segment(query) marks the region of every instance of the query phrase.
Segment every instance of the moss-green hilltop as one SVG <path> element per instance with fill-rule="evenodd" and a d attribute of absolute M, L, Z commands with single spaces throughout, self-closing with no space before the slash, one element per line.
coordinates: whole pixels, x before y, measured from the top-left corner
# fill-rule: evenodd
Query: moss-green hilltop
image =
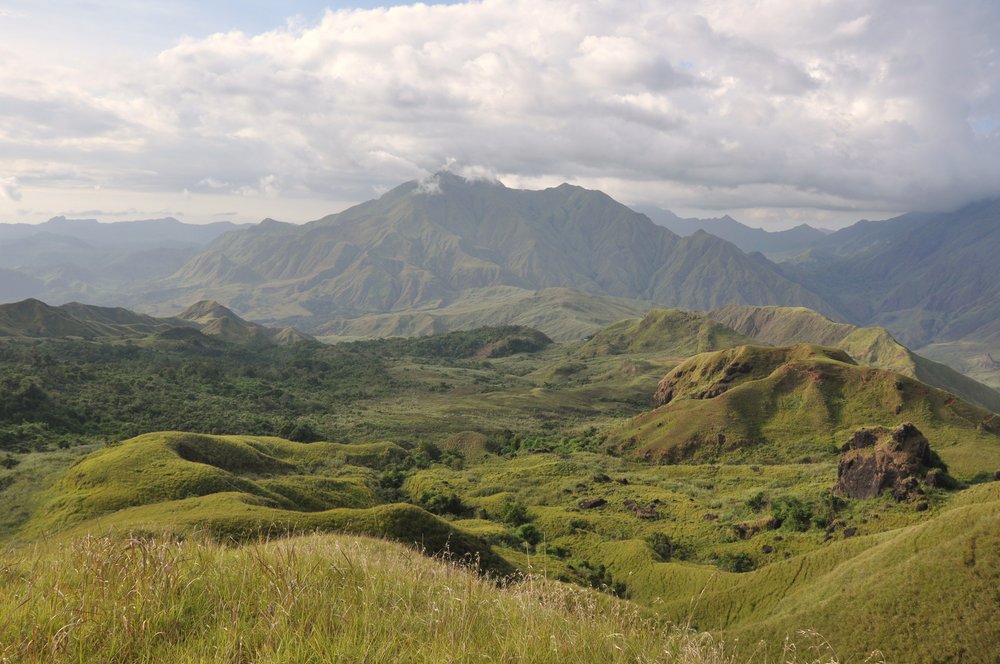
<path fill-rule="evenodd" d="M 807 458 L 830 458 L 855 429 L 871 425 L 894 426 L 902 421 L 912 421 L 934 442 L 935 448 L 954 473 L 969 475 L 1000 465 L 1000 417 L 901 374 L 856 364 L 844 351 L 805 344 L 785 347 L 745 346 L 697 355 L 676 366 L 659 384 L 656 400 L 660 407 L 639 416 L 610 434 L 610 448 L 662 461 L 790 462 Z"/>

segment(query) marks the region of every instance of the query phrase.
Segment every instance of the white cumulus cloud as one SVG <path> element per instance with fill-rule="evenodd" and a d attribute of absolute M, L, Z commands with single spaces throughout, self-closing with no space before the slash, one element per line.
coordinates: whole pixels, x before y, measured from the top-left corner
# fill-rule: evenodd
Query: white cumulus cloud
<path fill-rule="evenodd" d="M 487 0 L 459 4 L 332 12 L 313 24 L 290 24 L 262 34 L 222 33 L 201 39 L 185 39 L 152 58 L 100 75 L 71 68 L 0 72 L 0 168 L 41 186 L 101 185 L 147 191 L 208 190 L 275 198 L 294 196 L 365 198 L 405 179 L 425 177 L 453 158 L 470 175 L 513 182 L 573 182 L 602 187 L 630 201 L 698 209 L 815 208 L 819 210 L 889 210 L 944 208 L 1000 192 L 1000 138 L 994 129 L 1000 122 L 1000 57 L 995 42 L 1000 30 L 1000 5 L 991 2 L 875 1 L 727 0 L 638 0 L 624 5 L 596 0 Z M 55 169 L 76 175 L 61 179 L 46 175 Z"/>

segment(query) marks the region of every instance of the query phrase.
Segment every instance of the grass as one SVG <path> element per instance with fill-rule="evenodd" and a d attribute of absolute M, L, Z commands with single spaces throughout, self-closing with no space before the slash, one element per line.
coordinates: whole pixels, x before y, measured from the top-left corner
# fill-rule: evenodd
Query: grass
<path fill-rule="evenodd" d="M 678 357 L 685 357 L 699 353 L 727 348 L 753 342 L 750 338 L 740 334 L 725 326 L 714 322 L 702 314 L 674 309 L 653 309 L 641 318 L 624 320 L 609 326 L 595 333 L 580 349 L 581 356 L 588 357 L 654 351 Z"/>
<path fill-rule="evenodd" d="M 673 399 L 662 406 L 637 417 L 610 435 L 611 446 L 619 450 L 669 462 L 689 460 L 746 463 L 785 463 L 808 459 L 835 460 L 838 447 L 858 428 L 876 424 L 891 427 L 905 421 L 915 422 L 956 476 L 966 478 L 1000 467 L 1000 441 L 997 416 L 903 375 L 855 364 L 844 352 L 815 346 L 802 345 L 787 347 L 742 347 L 698 355 L 678 365 L 661 383 L 661 390 L 669 390 Z"/>
<path fill-rule="evenodd" d="M 502 587 L 450 561 L 427 558 L 408 548 L 363 538 L 313 535 L 230 548 L 210 540 L 143 537 L 85 537 L 60 546 L 42 544 L 6 552 L 0 560 L 0 661 L 37 662 L 196 662 L 384 662 L 660 662 L 706 664 L 772 662 L 834 664 L 837 660 L 822 641 L 755 649 L 753 657 L 735 656 L 726 642 L 655 620 L 632 605 L 598 593 L 534 577 Z"/>
<path fill-rule="evenodd" d="M 868 501 L 833 501 L 838 447 L 857 426 L 914 420 L 959 479 L 982 481 L 1000 465 L 1000 446 L 987 413 L 911 379 L 853 363 L 843 352 L 819 348 L 740 348 L 681 361 L 639 322 L 638 349 L 592 354 L 583 342 L 549 345 L 534 352 L 495 358 L 477 357 L 478 334 L 451 335 L 438 342 L 372 342 L 338 350 L 321 362 L 285 349 L 269 372 L 291 372 L 283 386 L 308 391 L 315 378 L 346 395 L 307 416 L 317 431 L 345 431 L 347 443 L 298 443 L 271 436 L 153 432 L 82 455 L 79 450 L 9 455 L 15 466 L 0 470 L 0 538 L 18 546 L 0 558 L 0 587 L 12 580 L 19 589 L 16 603 L 0 588 L 0 641 L 12 660 L 113 660 L 350 661 L 365 655 L 405 661 L 602 661 L 861 661 L 876 647 L 895 661 L 938 662 L 960 647 L 968 661 L 990 661 L 991 650 L 976 635 L 994 635 L 995 612 L 996 484 L 983 484 L 955 493 L 925 487 L 926 512 L 885 497 Z M 406 560 L 376 581 L 406 615 L 366 597 L 402 627 L 395 634 L 375 610 L 358 610 L 373 629 L 338 618 L 355 636 L 334 636 L 317 601 L 303 606 L 296 623 L 232 587 L 209 588 L 210 582 L 258 587 L 280 607 L 265 567 L 282 567 L 303 588 L 293 557 L 332 575 L 330 560 L 349 548 L 350 559 Z M 113 607 L 93 621 L 58 596 L 94 597 L 86 569 L 119 569 L 124 585 L 142 551 L 150 561 L 167 557 L 173 546 L 194 596 L 169 585 L 152 601 L 175 625 L 133 606 L 115 628 Z M 420 586 L 391 576 L 443 565 L 414 552 L 453 556 L 493 574 L 525 573 L 531 582 L 499 589 L 448 562 L 449 585 L 486 583 L 481 594 L 458 595 L 456 602 L 494 603 L 497 613 L 449 614 L 440 644 L 424 624 L 434 612 L 405 598 Z M 672 367 L 685 372 L 671 404 L 643 415 L 658 380 Z M 780 646 L 804 628 L 826 635 L 825 650 L 797 653 Z M 639 451 L 681 446 L 680 464 L 650 464 L 625 444 L 634 435 Z M 525 616 L 552 608 L 560 616 L 536 629 L 523 618 L 500 616 L 522 600 Z M 700 629 L 723 633 L 713 641 L 665 625 L 690 621 Z M 587 615 L 552 597 L 579 598 L 596 607 Z M 479 620 L 510 630 L 502 635 L 480 634 Z M 691 398 L 718 383 L 728 388 L 713 398 Z M 323 592 L 351 594 L 322 576 Z M 127 603 L 127 587 L 100 597 Z M 247 610 L 221 616 L 223 599 Z M 795 508 L 803 523 L 774 520 Z M 227 373 L 240 367 L 235 356 L 222 355 Z M 222 395 L 235 384 L 225 377 L 212 388 Z M 420 572 L 425 587 L 434 587 L 437 572 Z M 146 622 L 149 634 L 116 632 Z M 460 346 L 472 357 L 438 357 Z M 894 633 L 895 615 L 906 616 L 905 628 Z M 726 373 L 735 359 L 751 370 Z M 23 600 L 35 614 L 16 614 Z M 957 604 L 974 597 L 975 611 Z"/>

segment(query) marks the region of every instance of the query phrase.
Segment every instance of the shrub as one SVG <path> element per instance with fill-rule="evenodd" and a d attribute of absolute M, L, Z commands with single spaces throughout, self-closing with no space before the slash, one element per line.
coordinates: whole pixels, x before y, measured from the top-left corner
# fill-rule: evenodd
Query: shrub
<path fill-rule="evenodd" d="M 756 566 L 754 561 L 747 553 L 731 553 L 727 552 L 720 555 L 717 560 L 717 566 L 722 570 L 731 572 L 742 573 L 752 571 Z"/>
<path fill-rule="evenodd" d="M 798 531 L 805 531 L 809 529 L 812 518 L 812 510 L 810 506 L 799 498 L 788 496 L 783 496 L 772 501 L 772 515 L 780 522 L 782 527 Z"/>
<path fill-rule="evenodd" d="M 514 531 L 516 536 L 533 547 L 542 541 L 542 533 L 536 526 L 530 523 L 526 523 L 521 525 Z"/>
<path fill-rule="evenodd" d="M 420 506 L 429 511 L 435 514 L 442 515 L 446 514 L 461 515 L 467 512 L 467 508 L 458 495 L 453 492 L 436 490 L 427 490 L 421 496 L 419 502 Z"/>
<path fill-rule="evenodd" d="M 654 532 L 647 540 L 650 546 L 661 562 L 668 562 L 672 559 L 674 552 L 674 545 L 669 536 L 661 532 Z"/>
<path fill-rule="evenodd" d="M 531 520 L 528 514 L 526 505 L 522 502 L 511 499 L 506 499 L 500 506 L 495 517 L 502 522 L 511 526 L 519 526 Z"/>
<path fill-rule="evenodd" d="M 745 505 L 754 512 L 761 512 L 769 503 L 767 496 L 763 492 L 759 492 L 746 501 Z"/>

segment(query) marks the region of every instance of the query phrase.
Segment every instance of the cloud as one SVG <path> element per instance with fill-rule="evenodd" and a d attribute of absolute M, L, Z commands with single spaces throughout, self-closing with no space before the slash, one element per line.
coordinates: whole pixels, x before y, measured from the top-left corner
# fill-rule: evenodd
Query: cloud
<path fill-rule="evenodd" d="M 0 180 L 0 197 L 16 202 L 21 200 L 22 196 L 20 186 L 16 177 L 2 177 Z"/>
<path fill-rule="evenodd" d="M 416 188 L 412 192 L 419 195 L 434 195 L 442 193 L 441 192 L 440 180 L 436 174 L 418 180 Z"/>
<path fill-rule="evenodd" d="M 1000 78 L 995 36 L 1000 30 L 1000 4 L 848 0 L 828 2 L 718 0 L 635 1 L 626 12 L 613 2 L 485 0 L 461 4 L 328 12 L 315 24 L 292 23 L 262 34 L 224 33 L 182 41 L 153 57 L 100 74 L 85 70 L 12 68 L 0 74 L 0 102 L 6 121 L 0 131 L 0 168 L 38 186 L 99 186 L 146 191 L 207 191 L 262 198 L 315 197 L 363 199 L 403 180 L 424 178 L 450 159 L 465 165 L 459 174 L 513 182 L 568 181 L 603 188 L 630 201 L 709 210 L 772 207 L 884 210 L 944 208 L 1000 192 Z"/>

